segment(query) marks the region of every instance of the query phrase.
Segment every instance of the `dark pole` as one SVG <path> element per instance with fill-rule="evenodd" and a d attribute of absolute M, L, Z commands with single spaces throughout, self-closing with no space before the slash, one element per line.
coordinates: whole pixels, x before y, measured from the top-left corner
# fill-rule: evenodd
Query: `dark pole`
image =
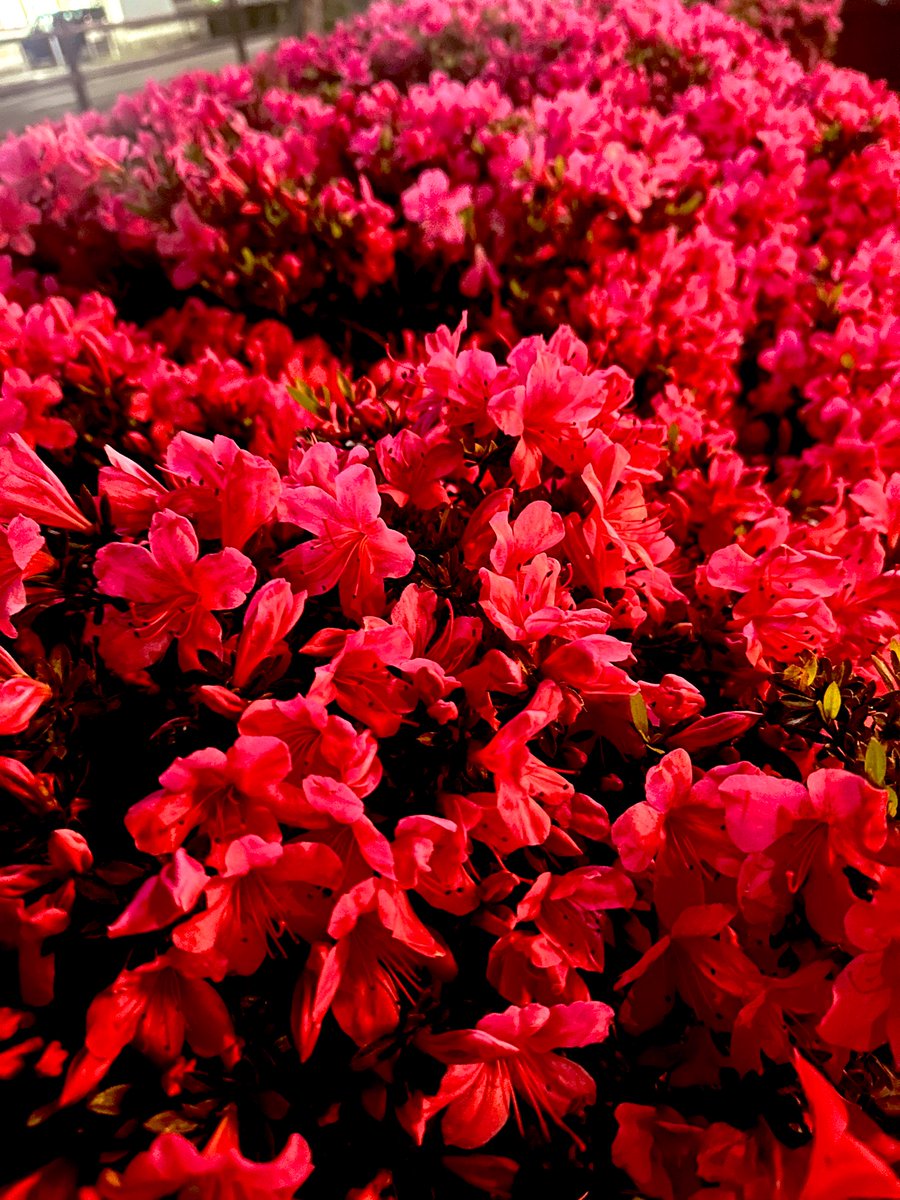
<path fill-rule="evenodd" d="M 324 26 L 323 0 L 289 0 L 288 6 L 287 29 L 290 36 L 303 37 L 311 33 L 322 33 Z"/>
<path fill-rule="evenodd" d="M 73 90 L 78 111 L 83 113 L 90 108 L 90 99 L 88 95 L 85 80 L 80 68 L 79 60 L 84 43 L 84 35 L 81 27 L 77 27 L 59 31 L 58 37 L 64 60 L 68 68 L 70 81 Z"/>
<path fill-rule="evenodd" d="M 241 64 L 247 64 L 248 57 L 244 35 L 244 29 L 243 25 L 244 13 L 237 0 L 227 0 L 227 6 L 230 28 L 237 52 L 238 60 Z"/>
<path fill-rule="evenodd" d="M 323 5 L 322 0 L 302 0 L 303 20 L 303 34 L 318 33 L 323 32 L 324 18 Z"/>

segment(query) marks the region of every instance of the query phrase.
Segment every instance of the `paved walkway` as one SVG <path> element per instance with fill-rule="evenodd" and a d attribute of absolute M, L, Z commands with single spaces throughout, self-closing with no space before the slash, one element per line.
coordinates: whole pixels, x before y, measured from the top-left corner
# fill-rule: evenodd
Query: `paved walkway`
<path fill-rule="evenodd" d="M 235 61 L 235 51 L 232 43 L 222 43 L 206 49 L 199 45 L 185 47 L 183 54 L 173 55 L 165 63 L 149 66 L 132 63 L 121 63 L 121 70 L 94 79 L 86 70 L 87 88 L 93 107 L 102 109 L 110 106 L 118 95 L 138 90 L 151 79 L 164 80 L 192 70 L 217 70 Z M 0 134 L 10 131 L 17 131 L 44 119 L 55 120 L 76 109 L 72 89 L 65 76 L 43 80 L 26 93 L 18 91 L 4 96 L 0 77 Z M 271 31 L 263 36 L 247 38 L 248 53 L 252 56 L 269 47 L 277 35 Z"/>

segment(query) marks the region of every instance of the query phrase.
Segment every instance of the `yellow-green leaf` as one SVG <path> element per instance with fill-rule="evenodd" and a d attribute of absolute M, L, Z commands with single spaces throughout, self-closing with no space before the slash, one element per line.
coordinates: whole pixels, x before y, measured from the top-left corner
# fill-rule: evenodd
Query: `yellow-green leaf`
<path fill-rule="evenodd" d="M 836 683 L 832 682 L 828 686 L 825 692 L 822 703 L 822 711 L 826 719 L 835 719 L 841 708 L 842 702 L 841 691 Z"/>
<path fill-rule="evenodd" d="M 157 1114 L 144 1123 L 144 1127 L 152 1133 L 173 1133 L 186 1134 L 192 1132 L 198 1128 L 197 1123 L 187 1119 L 176 1111 L 165 1111 Z"/>
<path fill-rule="evenodd" d="M 885 780 L 887 765 L 887 757 L 884 745 L 874 736 L 867 745 L 865 756 L 865 771 L 871 782 L 878 786 L 882 786 Z"/>
<path fill-rule="evenodd" d="M 817 658 L 814 654 L 810 654 L 808 659 L 803 665 L 801 681 L 804 686 L 811 687 L 814 683 L 818 673 L 819 664 Z"/>
<path fill-rule="evenodd" d="M 635 693 L 630 698 L 631 715 L 635 726 L 638 731 L 646 741 L 649 734 L 649 720 L 646 705 L 640 693 Z"/>
<path fill-rule="evenodd" d="M 286 390 L 296 402 L 302 407 L 314 415 L 319 416 L 322 412 L 322 408 L 311 387 L 301 380 L 294 385 L 289 385 Z"/>
<path fill-rule="evenodd" d="M 888 795 L 888 801 L 887 808 L 888 816 L 893 819 L 897 817 L 898 809 L 898 796 L 896 790 L 892 787 L 888 787 L 887 791 Z"/>
<path fill-rule="evenodd" d="M 345 400 L 352 401 L 354 397 L 354 391 L 349 379 L 342 372 L 338 372 L 337 377 L 337 383 L 340 391 Z"/>
<path fill-rule="evenodd" d="M 871 660 L 889 691 L 894 691 L 898 683 L 891 665 L 882 660 L 878 655 L 873 655 Z"/>
<path fill-rule="evenodd" d="M 123 1084 L 111 1087 L 98 1093 L 89 1101 L 87 1106 L 92 1112 L 102 1115 L 120 1116 L 122 1102 L 131 1085 Z"/>

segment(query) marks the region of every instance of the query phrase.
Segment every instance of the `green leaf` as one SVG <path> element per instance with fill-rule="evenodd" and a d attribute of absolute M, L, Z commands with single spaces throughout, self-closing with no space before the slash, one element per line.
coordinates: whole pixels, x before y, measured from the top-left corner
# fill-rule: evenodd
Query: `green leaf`
<path fill-rule="evenodd" d="M 289 394 L 300 406 L 316 416 L 322 415 L 322 408 L 312 389 L 304 381 L 293 385 L 288 385 L 287 390 Z"/>
<path fill-rule="evenodd" d="M 887 791 L 888 795 L 887 813 L 890 818 L 896 818 L 898 811 L 898 796 L 896 790 L 892 787 L 888 787 Z"/>
<path fill-rule="evenodd" d="M 887 767 L 887 758 L 885 747 L 876 737 L 872 737 L 867 746 L 865 756 L 865 771 L 871 782 L 880 787 L 884 785 Z"/>
<path fill-rule="evenodd" d="M 647 740 L 649 733 L 649 722 L 647 709 L 641 693 L 635 693 L 630 698 L 630 705 L 632 717 L 635 727 L 641 735 L 644 740 Z"/>
<path fill-rule="evenodd" d="M 145 1122 L 144 1126 L 148 1131 L 159 1134 L 168 1133 L 186 1134 L 194 1131 L 198 1128 L 198 1124 L 187 1119 L 176 1111 L 165 1111 L 157 1114 Z"/>
<path fill-rule="evenodd" d="M 821 710 L 825 718 L 830 720 L 836 718 L 842 706 L 842 700 L 840 688 L 834 681 L 828 685 L 823 698 L 821 706 Z"/>
<path fill-rule="evenodd" d="M 98 1093 L 89 1101 L 87 1106 L 92 1112 L 102 1115 L 120 1116 L 122 1102 L 130 1087 L 127 1083 L 111 1087 Z"/>
<path fill-rule="evenodd" d="M 812 687 L 818 674 L 819 665 L 818 660 L 815 654 L 810 653 L 808 660 L 803 665 L 802 670 L 801 683 L 807 687 Z"/>
<path fill-rule="evenodd" d="M 665 209 L 666 215 L 673 217 L 686 217 L 692 215 L 700 206 L 703 202 L 704 196 L 703 192 L 697 191 L 692 194 L 689 198 L 681 203 L 671 202 L 666 205 Z"/>
<path fill-rule="evenodd" d="M 352 384 L 346 375 L 341 372 L 337 372 L 337 383 L 340 391 L 345 400 L 350 401 L 354 400 L 354 392 Z"/>
<path fill-rule="evenodd" d="M 897 681 L 891 668 L 891 666 L 876 655 L 873 655 L 871 661 L 875 667 L 886 686 L 889 691 L 894 691 L 897 686 Z"/>
<path fill-rule="evenodd" d="M 205 152 L 199 143 L 191 142 L 186 145 L 182 151 L 184 158 L 195 165 L 203 165 L 205 158 Z"/>
<path fill-rule="evenodd" d="M 459 217 L 466 233 L 469 237 L 474 239 L 475 235 L 475 209 L 473 205 L 470 205 L 459 211 Z"/>

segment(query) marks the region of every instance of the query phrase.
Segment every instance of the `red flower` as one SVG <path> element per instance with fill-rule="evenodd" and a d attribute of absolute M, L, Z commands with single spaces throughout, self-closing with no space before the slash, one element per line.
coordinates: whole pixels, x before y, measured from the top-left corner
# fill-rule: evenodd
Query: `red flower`
<path fill-rule="evenodd" d="M 211 747 L 176 760 L 159 778 L 163 788 L 131 807 L 124 822 L 140 851 L 154 855 L 172 854 L 197 828 L 210 838 L 211 845 L 210 861 L 219 868 L 226 845 L 247 833 L 277 839 L 279 832 L 277 814 L 283 801 L 282 785 L 291 768 L 290 751 L 278 738 L 239 736 L 226 753 Z"/>
<path fill-rule="evenodd" d="M 200 651 L 222 657 L 222 630 L 212 612 L 233 609 L 242 603 L 256 579 L 256 571 L 246 556 L 231 548 L 200 557 L 198 537 L 187 518 L 171 512 L 160 512 L 152 518 L 149 535 L 149 548 L 128 544 L 112 544 L 99 549 L 94 567 L 99 587 L 105 595 L 120 597 L 130 602 L 126 616 L 107 610 L 100 629 L 101 649 L 111 666 L 125 674 L 160 660 L 174 639 L 177 643 L 181 670 L 201 670 Z"/>
<path fill-rule="evenodd" d="M 234 1109 L 229 1109 L 202 1153 L 178 1133 L 160 1134 L 148 1150 L 138 1155 L 120 1176 L 110 1169 L 104 1172 L 97 1185 L 100 1196 L 107 1200 L 162 1200 L 165 1196 L 178 1200 L 291 1200 L 313 1169 L 308 1144 L 297 1134 L 292 1134 L 280 1155 L 269 1163 L 259 1163 L 248 1160 L 240 1153 Z"/>
<path fill-rule="evenodd" d="M 359 796 L 345 784 L 326 776 L 309 775 L 304 779 L 301 792 L 295 792 L 281 814 L 286 824 L 302 828 L 308 840 L 321 842 L 331 847 L 343 865 L 339 886 L 345 889 L 369 877 L 373 870 L 392 880 L 395 875 L 393 850 L 385 835 L 376 828 Z"/>
<path fill-rule="evenodd" d="M 541 934 L 531 934 L 515 929 L 497 939 L 491 948 L 487 968 L 487 979 L 503 998 L 514 1004 L 525 1005 L 534 1001 L 548 1006 L 575 1000 L 588 1000 L 590 996 L 587 986 L 576 970 L 549 938 Z"/>
<path fill-rule="evenodd" d="M 490 621 L 513 641 L 529 645 L 558 630 L 564 623 L 566 610 L 572 607 L 571 597 L 559 584 L 562 564 L 544 554 L 538 554 L 528 565 L 520 568 L 511 579 L 482 568 L 480 572 L 481 589 L 480 604 Z"/>
<path fill-rule="evenodd" d="M 185 1043 L 200 1057 L 220 1057 L 229 1067 L 240 1056 L 240 1045 L 224 1002 L 210 984 L 195 970 L 196 964 L 192 956 L 173 950 L 132 970 L 123 970 L 113 984 L 95 997 L 88 1010 L 85 1045 L 71 1060 L 61 1095 L 53 1108 L 69 1105 L 89 1094 L 101 1081 L 124 1048 L 131 1043 L 161 1069 L 176 1061 Z"/>
<path fill-rule="evenodd" d="M 437 436 L 428 440 L 405 428 L 395 437 L 385 436 L 378 441 L 376 451 L 379 465 L 386 482 L 379 487 L 380 491 L 389 496 L 402 508 L 408 504 L 425 512 L 448 502 L 449 498 L 445 483 L 447 479 L 465 476 L 466 470 L 460 447 Z"/>
<path fill-rule="evenodd" d="M 493 773 L 496 787 L 496 808 L 485 812 L 486 831 L 505 854 L 518 847 L 543 844 L 550 833 L 551 819 L 544 807 L 562 803 L 574 792 L 572 785 L 528 750 L 527 743 L 558 718 L 563 707 L 563 696 L 558 686 L 550 680 L 543 680 L 539 686 L 530 704 L 500 730 L 488 744 L 472 753 L 472 762 Z"/>
<path fill-rule="evenodd" d="M 900 1063 L 900 880 L 892 871 L 882 882 L 871 901 L 855 902 L 846 913 L 845 925 L 848 941 L 862 952 L 856 955 L 835 980 L 832 1006 L 819 1025 L 820 1035 L 832 1045 L 860 1050 L 873 1050 L 888 1043 L 896 1063 Z"/>
<path fill-rule="evenodd" d="M 563 959 L 573 967 L 598 972 L 604 970 L 605 944 L 610 937 L 609 920 L 603 916 L 606 909 L 630 908 L 635 899 L 634 885 L 620 869 L 599 866 L 580 868 L 558 876 L 545 871 L 517 906 L 517 921 L 533 921 Z"/>
<path fill-rule="evenodd" d="M 0 1199 L 5 1200 L 94 1200 L 96 1193 L 92 1196 L 90 1190 L 77 1188 L 78 1172 L 75 1165 L 63 1159 L 57 1158 L 15 1183 L 0 1189 Z"/>
<path fill-rule="evenodd" d="M 381 501 L 374 474 L 370 468 L 358 463 L 348 467 L 335 477 L 332 493 L 319 486 L 294 487 L 285 496 L 286 519 L 314 535 L 311 540 L 287 552 L 282 559 L 282 571 L 291 582 L 312 596 L 318 596 L 339 584 L 341 606 L 346 615 L 360 619 L 365 615 L 379 615 L 384 607 L 384 579 L 405 576 L 412 568 L 416 558 L 405 537 L 387 526 L 380 516 Z"/>
<path fill-rule="evenodd" d="M 286 580 L 273 579 L 263 585 L 253 596 L 248 606 L 236 645 L 232 676 L 233 687 L 243 688 L 253 679 L 255 672 L 271 658 L 282 661 L 290 654 L 284 639 L 297 623 L 303 612 L 306 599 L 306 593 L 294 594 Z"/>
<path fill-rule="evenodd" d="M 41 570 L 52 561 L 46 553 L 42 553 L 45 541 L 36 522 L 25 516 L 14 516 L 5 527 L 0 526 L 0 632 L 11 638 L 17 637 L 11 618 L 27 606 L 25 580 Z"/>
<path fill-rule="evenodd" d="M 820 1041 L 815 1034 L 815 1027 L 829 1005 L 833 989 L 829 977 L 833 970 L 833 961 L 829 958 L 807 962 L 782 977 L 764 977 L 762 989 L 752 997 L 735 1019 L 731 1041 L 731 1062 L 743 1075 L 753 1071 L 764 1075 L 766 1060 L 775 1063 L 791 1062 L 795 1043 L 819 1050 Z M 831 1044 L 839 1044 L 832 1037 Z"/>
<path fill-rule="evenodd" d="M 336 701 L 345 712 L 367 724 L 377 737 L 390 737 L 398 731 L 405 715 L 415 709 L 419 696 L 413 684 L 398 676 L 396 671 L 409 662 L 413 651 L 411 640 L 405 630 L 389 625 L 360 630 L 347 635 L 340 631 L 324 631 L 302 649 L 306 654 L 335 653 L 329 664 L 316 670 L 316 679 L 311 693 L 318 702 L 326 704 Z"/>
<path fill-rule="evenodd" d="M 202 866 L 181 849 L 177 849 L 171 862 L 164 866 L 159 874 L 145 882 L 126 909 L 108 930 L 110 937 L 128 936 L 161 929 L 193 910 L 208 883 L 208 878 Z"/>
<path fill-rule="evenodd" d="M 148 472 L 108 444 L 104 449 L 111 465 L 102 467 L 98 474 L 98 492 L 108 510 L 112 524 L 118 534 L 136 536 L 148 529 L 154 514 L 165 506 L 167 489 Z"/>
<path fill-rule="evenodd" d="M 36 712 L 53 694 L 50 686 L 31 677 L 23 671 L 7 651 L 0 648 L 0 735 L 12 735 L 24 732 Z"/>
<path fill-rule="evenodd" d="M 694 786 L 692 765 L 686 751 L 676 749 L 647 772 L 645 788 L 648 799 L 630 807 L 613 825 L 612 836 L 624 867 L 631 873 L 644 871 L 654 864 L 653 893 L 655 906 L 665 924 L 671 925 L 686 907 L 734 898 L 734 881 L 744 857 L 735 847 L 727 832 L 722 799 L 712 782 L 702 781 Z"/>
<path fill-rule="evenodd" d="M 588 348 L 577 339 L 569 327 L 561 327 L 546 344 L 538 337 L 522 340 L 509 354 L 507 367 L 499 375 L 487 410 L 503 432 L 519 439 L 510 462 L 517 484 L 524 489 L 535 487 L 541 482 L 541 468 L 545 457 L 568 472 L 578 473 L 588 460 L 586 441 L 593 428 L 627 401 L 631 385 L 622 370 L 588 371 Z"/>
<path fill-rule="evenodd" d="M 80 867 L 67 861 L 63 853 L 47 866 L 12 865 L 0 871 L 0 945 L 17 951 L 20 989 L 23 1001 L 28 1005 L 41 1006 L 51 1003 L 54 991 L 55 960 L 53 953 L 43 954 L 43 942 L 64 930 L 69 926 L 71 908 L 75 899 L 75 887 L 71 879 L 28 903 L 25 898 L 37 889 L 59 881 Z"/>
<path fill-rule="evenodd" d="M 477 886 L 468 869 L 469 843 L 467 830 L 456 822 L 439 817 L 422 814 L 402 818 L 397 824 L 393 849 L 399 879 L 405 889 L 415 890 L 435 907 L 460 915 L 472 911 L 478 904 Z"/>
<path fill-rule="evenodd" d="M 534 501 L 523 508 L 513 522 L 509 522 L 509 506 L 512 496 L 510 488 L 493 493 L 498 505 L 503 504 L 490 518 L 489 525 L 497 540 L 490 552 L 490 560 L 493 570 L 512 579 L 522 567 L 561 542 L 565 532 L 562 519 L 546 501 Z"/>
<path fill-rule="evenodd" d="M 900 1196 L 900 1183 L 896 1165 L 900 1160 L 900 1143 L 886 1136 L 855 1106 L 849 1105 L 805 1059 L 797 1053 L 794 1061 L 809 1105 L 813 1136 L 804 1181 L 797 1194 L 799 1200 L 871 1200 L 894 1200 Z"/>
<path fill-rule="evenodd" d="M 562 1047 L 582 1047 L 603 1041 L 609 1034 L 614 1012 L 600 1002 L 580 1002 L 547 1008 L 537 1003 L 482 1017 L 474 1029 L 437 1034 L 422 1034 L 418 1040 L 424 1050 L 450 1066 L 435 1097 L 421 1097 L 406 1119 L 417 1141 L 421 1143 L 428 1121 L 446 1108 L 441 1127 L 444 1143 L 466 1149 L 479 1148 L 500 1132 L 508 1120 L 511 1104 L 521 1133 L 523 1126 L 517 1100 L 525 1100 L 535 1113 L 543 1137 L 549 1137 L 547 1119 L 565 1129 L 565 1118 L 596 1101 L 596 1088 L 593 1078 L 581 1067 L 553 1051 Z"/>
<path fill-rule="evenodd" d="M 747 654 L 751 663 L 788 662 L 803 650 L 821 651 L 837 633 L 837 623 L 826 601 L 841 588 L 845 566 L 839 556 L 780 545 L 753 559 L 741 546 L 734 545 L 716 551 L 710 558 L 707 573 L 708 581 L 718 588 L 744 593 L 734 608 L 734 619 L 747 641 Z"/>
<path fill-rule="evenodd" d="M 685 908 L 674 922 L 671 931 L 647 951 L 638 962 L 618 979 L 616 988 L 633 985 L 619 1015 L 624 1028 L 634 1032 L 643 1032 L 659 1024 L 672 1008 L 676 995 L 680 995 L 709 1029 L 730 1032 L 739 1012 L 763 987 L 763 980 L 757 967 L 745 953 L 729 923 L 735 915 L 734 910 L 718 904 Z"/>
<path fill-rule="evenodd" d="M 786 1184 L 783 1162 L 785 1151 L 766 1128 L 745 1132 L 723 1123 L 690 1122 L 668 1106 L 653 1107 L 627 1103 L 616 1107 L 615 1117 L 619 1127 L 612 1148 L 612 1159 L 616 1166 L 628 1172 L 641 1194 L 659 1200 L 680 1200 L 684 1197 L 698 1198 L 708 1194 L 734 1200 L 770 1200 L 771 1196 L 794 1195 Z"/>
<path fill-rule="evenodd" d="M 327 919 L 328 902 L 322 889 L 334 888 L 341 874 L 341 862 L 327 846 L 302 842 L 286 843 L 266 842 L 256 835 L 248 835 L 232 843 L 224 854 L 224 871 L 206 886 L 207 910 L 176 927 L 171 938 L 176 946 L 186 952 L 202 956 L 214 978 L 220 978 L 226 973 L 252 975 L 284 933 L 311 941 L 317 937 Z"/>
<path fill-rule="evenodd" d="M 172 440 L 164 456 L 167 472 L 178 485 L 166 497 L 167 508 L 194 519 L 203 540 L 218 540 L 225 546 L 242 549 L 248 540 L 272 516 L 281 494 L 281 482 L 278 472 L 270 462 L 239 448 L 232 439 L 219 435 L 210 440 L 180 431 Z"/>
<path fill-rule="evenodd" d="M 357 731 L 349 721 L 335 714 L 328 713 L 324 704 L 313 698 L 299 696 L 287 701 L 261 700 L 250 705 L 241 716 L 240 729 L 243 734 L 278 738 L 288 746 L 291 754 L 291 769 L 288 779 L 292 784 L 299 784 L 309 775 L 327 776 L 344 782 L 360 796 L 366 796 L 376 788 L 381 778 L 382 768 L 377 756 L 377 743 L 370 730 Z"/>
<path fill-rule="evenodd" d="M 76 431 L 68 420 L 48 414 L 47 409 L 59 403 L 62 397 L 62 391 L 57 381 L 46 374 L 32 379 L 24 370 L 12 367 L 5 371 L 2 386 L 2 402 L 0 406 L 0 436 L 5 432 L 21 433 L 25 441 L 31 446 L 39 446 L 57 450 L 70 446 L 75 441 Z"/>
<path fill-rule="evenodd" d="M 13 434 L 5 445 L 0 446 L 0 478 L 3 484 L 0 494 L 0 520 L 9 520 L 22 515 L 49 527 L 84 533 L 92 529 L 93 523 L 81 513 L 58 478 L 20 436 Z"/>
<path fill-rule="evenodd" d="M 789 781 L 742 772 L 720 781 L 719 790 L 726 803 L 726 820 L 735 844 L 750 853 L 739 873 L 738 890 L 742 913 L 753 923 L 773 925 L 790 913 L 798 896 L 802 896 L 806 917 L 823 938 L 834 943 L 844 942 L 844 917 L 855 898 L 844 868 L 848 866 L 867 874 L 878 874 L 877 861 L 888 839 L 884 793 L 851 773 L 827 768 L 810 774 L 805 788 Z"/>
<path fill-rule="evenodd" d="M 450 978 L 457 970 L 451 954 L 416 917 L 403 891 L 390 883 L 371 878 L 355 886 L 338 900 L 327 929 L 335 944 L 314 947 L 294 998 L 293 1030 L 302 1061 L 306 1061 L 314 1049 L 324 1017 L 330 1008 L 340 1027 L 360 1046 L 366 1046 L 398 1027 L 401 995 L 409 997 L 422 990 L 421 974 L 425 967 L 440 978 Z"/>

